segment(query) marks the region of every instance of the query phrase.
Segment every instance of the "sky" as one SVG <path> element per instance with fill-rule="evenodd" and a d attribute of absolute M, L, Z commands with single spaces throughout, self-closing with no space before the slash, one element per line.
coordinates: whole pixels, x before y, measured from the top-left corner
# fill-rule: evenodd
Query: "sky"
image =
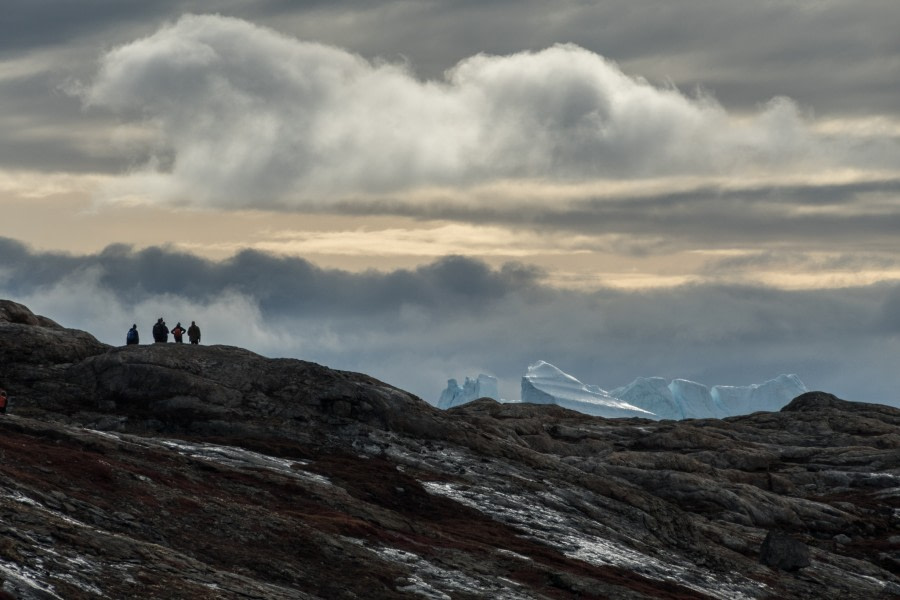
<path fill-rule="evenodd" d="M 374 376 L 435 403 L 449 378 L 493 374 L 505 399 L 517 399 L 527 365 L 543 359 L 586 382 L 611 390 L 644 375 L 688 379 L 709 385 L 751 385 L 791 372 L 812 388 L 853 400 L 900 405 L 900 38 L 900 4 L 893 0 L 680 0 L 401 0 L 218 0 L 5 0 L 0 35 L 0 296 L 117 346 L 133 322 L 147 341 L 155 319 L 201 325 L 204 343 L 238 345 L 270 357 L 293 357 Z"/>

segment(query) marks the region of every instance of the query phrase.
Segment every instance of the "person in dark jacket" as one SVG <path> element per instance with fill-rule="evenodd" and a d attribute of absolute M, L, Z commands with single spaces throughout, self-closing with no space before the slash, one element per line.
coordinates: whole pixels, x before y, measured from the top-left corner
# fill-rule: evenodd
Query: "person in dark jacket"
<path fill-rule="evenodd" d="M 126 345 L 135 345 L 139 344 L 139 335 L 136 324 L 133 324 L 132 328 L 128 332 L 126 336 Z"/>
<path fill-rule="evenodd" d="M 193 320 L 189 329 L 188 327 L 187 333 L 191 344 L 199 344 L 201 336 L 200 328 L 196 324 Z"/>
<path fill-rule="evenodd" d="M 182 343 L 183 336 L 186 331 L 181 325 L 179 321 L 171 331 L 174 338 L 175 343 Z"/>
<path fill-rule="evenodd" d="M 6 391 L 0 388 L 0 414 L 6 414 L 7 410 L 8 401 L 8 397 Z"/>
<path fill-rule="evenodd" d="M 164 321 L 163 318 L 159 318 L 157 322 L 153 328 L 153 333 L 154 341 L 158 343 L 166 343 L 168 339 L 169 330 Z"/>

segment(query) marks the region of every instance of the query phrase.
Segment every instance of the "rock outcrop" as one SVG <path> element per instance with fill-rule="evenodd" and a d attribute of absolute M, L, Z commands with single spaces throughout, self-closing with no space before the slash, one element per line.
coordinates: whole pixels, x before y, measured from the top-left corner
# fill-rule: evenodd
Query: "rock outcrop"
<path fill-rule="evenodd" d="M 163 344 L 110 348 L 83 332 L 67 329 L 14 303 L 0 301 L 0 384 L 14 398 L 10 414 L 0 416 L 0 579 L 3 592 L 16 599 L 97 598 L 461 598 L 542 599 L 581 598 L 835 598 L 894 598 L 900 593 L 900 409 L 848 402 L 818 391 L 801 395 L 779 412 L 677 422 L 592 417 L 555 406 L 499 403 L 483 399 L 445 411 L 371 377 L 295 360 L 265 358 L 235 347 Z"/>
<path fill-rule="evenodd" d="M 810 565 L 810 555 L 808 547 L 801 542 L 779 531 L 770 531 L 764 540 L 760 552 L 760 562 L 768 566 L 788 571 L 796 571 Z"/>

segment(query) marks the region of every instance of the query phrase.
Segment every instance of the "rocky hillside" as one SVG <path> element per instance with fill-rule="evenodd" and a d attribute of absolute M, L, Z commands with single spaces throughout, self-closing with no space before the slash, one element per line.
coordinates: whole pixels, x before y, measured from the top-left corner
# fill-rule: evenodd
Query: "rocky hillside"
<path fill-rule="evenodd" d="M 84 332 L 67 329 L 12 302 L 0 301 L 0 383 L 14 399 L 9 413 L 0 418 L 0 598 L 378 599 L 761 598 L 896 598 L 900 590 L 900 409 L 846 402 L 819 391 L 801 395 L 781 411 L 720 420 L 656 421 L 591 417 L 557 407 L 477 401 L 445 412 L 375 379 L 296 360 L 268 359 L 234 347 L 176 345 L 106 346 Z"/>

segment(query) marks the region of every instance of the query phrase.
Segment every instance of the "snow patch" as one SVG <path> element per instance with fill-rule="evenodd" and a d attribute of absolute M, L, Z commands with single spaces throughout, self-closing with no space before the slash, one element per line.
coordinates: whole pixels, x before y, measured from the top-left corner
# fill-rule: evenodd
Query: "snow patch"
<path fill-rule="evenodd" d="M 630 570 L 651 579 L 676 583 L 720 600 L 750 600 L 759 596 L 766 588 L 764 584 L 748 579 L 736 572 L 727 578 L 700 568 L 686 560 L 673 556 L 666 562 L 591 532 L 583 531 L 572 526 L 571 519 L 562 512 L 551 508 L 552 505 L 569 506 L 563 498 L 547 492 L 537 494 L 539 500 L 525 495 L 501 492 L 487 487 L 463 486 L 442 482 L 423 482 L 423 486 L 431 493 L 447 497 L 482 512 L 523 532 L 526 537 L 555 547 L 565 555 L 599 566 L 608 565 Z"/>
<path fill-rule="evenodd" d="M 458 594 L 493 598 L 499 600 L 533 600 L 533 596 L 526 596 L 511 589 L 507 585 L 515 586 L 519 584 L 501 578 L 477 579 L 456 569 L 444 569 L 413 553 L 393 548 L 381 547 L 373 550 L 384 560 L 399 564 L 412 571 L 410 575 L 404 578 L 398 586 L 398 591 L 416 594 L 432 600 L 450 600 Z"/>
<path fill-rule="evenodd" d="M 251 468 L 265 469 L 312 483 L 329 486 L 334 485 L 326 477 L 297 468 L 309 464 L 309 462 L 295 459 L 285 459 L 274 457 L 237 447 L 205 443 L 189 443 L 184 441 L 167 439 L 131 438 L 125 439 L 121 436 L 104 432 L 106 436 L 110 436 L 123 441 L 127 441 L 142 446 L 161 446 L 193 459 L 206 460 L 232 468 L 246 469 Z"/>

